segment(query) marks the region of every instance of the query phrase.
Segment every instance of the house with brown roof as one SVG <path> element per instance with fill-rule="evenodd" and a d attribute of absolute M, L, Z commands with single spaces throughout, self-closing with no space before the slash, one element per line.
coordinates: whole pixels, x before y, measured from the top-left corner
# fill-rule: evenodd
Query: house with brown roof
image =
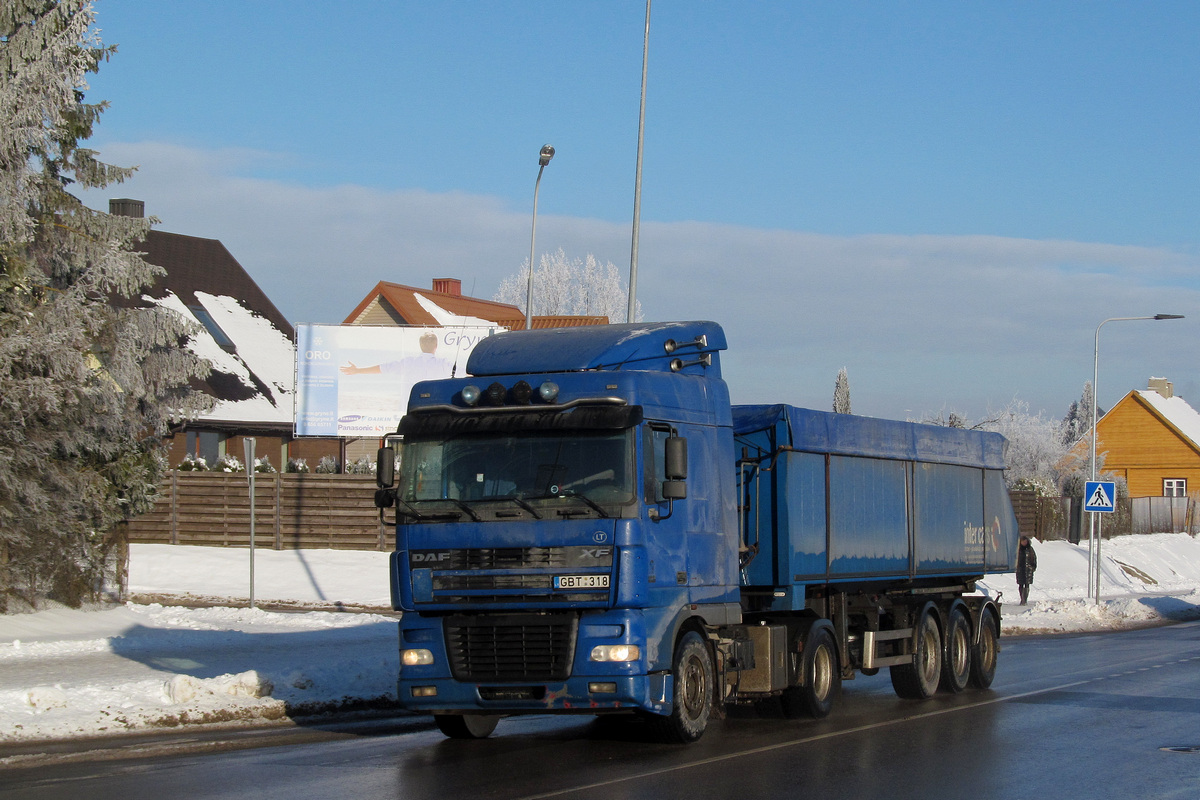
<path fill-rule="evenodd" d="M 434 278 L 430 290 L 387 282 L 379 282 L 346 318 L 343 324 L 423 326 L 438 327 L 460 324 L 486 324 L 509 329 L 524 329 L 526 316 L 517 306 L 465 296 L 461 292 L 461 280 L 456 278 Z M 550 328 L 608 324 L 608 317 L 600 315 L 575 316 L 548 315 L 533 317 L 531 328 Z"/>
<path fill-rule="evenodd" d="M 1200 491 L 1200 414 L 1181 397 L 1174 395 L 1172 383 L 1164 378 L 1151 378 L 1147 389 L 1131 391 L 1098 421 L 1096 452 L 1103 455 L 1102 468 L 1104 474 L 1126 479 L 1130 497 L 1185 497 L 1191 492 Z M 1089 443 L 1086 437 L 1075 448 L 1087 448 Z"/>
<path fill-rule="evenodd" d="M 460 278 L 434 278 L 430 290 L 388 282 L 379 282 L 345 319 L 343 325 L 411 326 L 435 328 L 465 326 L 493 327 L 497 329 L 525 329 L 525 315 L 517 306 L 462 295 Z M 531 327 L 537 329 L 609 324 L 608 316 L 600 315 L 580 316 L 548 315 L 534 317 Z M 377 438 L 345 439 L 345 458 L 351 460 L 362 458 L 372 459 L 382 440 Z"/>
<path fill-rule="evenodd" d="M 162 267 L 166 272 L 143 295 L 143 299 L 172 311 L 198 326 L 198 331 L 187 343 L 188 348 L 213 364 L 208 378 L 195 381 L 193 387 L 215 398 L 214 408 L 198 419 L 182 422 L 169 440 L 169 464 L 174 469 L 188 456 L 204 458 L 210 466 L 226 454 L 243 460 L 243 438 L 255 436 L 257 456 L 268 456 L 272 465 L 281 471 L 290 458 L 303 458 L 313 467 L 326 454 L 341 460 L 341 442 L 336 439 L 298 439 L 294 437 L 295 331 L 290 323 L 220 241 L 151 229 L 139 247 L 146 262 Z M 144 202 L 123 199 L 110 201 L 110 214 L 144 217 Z"/>

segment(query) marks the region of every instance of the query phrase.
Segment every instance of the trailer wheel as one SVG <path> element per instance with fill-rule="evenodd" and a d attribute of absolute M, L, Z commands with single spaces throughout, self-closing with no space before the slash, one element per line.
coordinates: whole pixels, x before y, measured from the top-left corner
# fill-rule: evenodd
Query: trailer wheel
<path fill-rule="evenodd" d="M 710 652 L 700 634 L 689 630 L 680 640 L 675 650 L 672 672 L 673 678 L 673 705 L 671 715 L 654 715 L 649 719 L 658 740 L 673 743 L 688 743 L 696 741 L 703 735 L 711 715 L 715 680 L 715 670 Z"/>
<path fill-rule="evenodd" d="M 496 729 L 500 715 L 460 714 L 435 714 L 434 719 L 437 726 L 444 735 L 453 739 L 481 739 L 486 738 Z"/>
<path fill-rule="evenodd" d="M 962 606 L 957 606 L 951 610 L 947 625 L 945 647 L 940 687 L 944 691 L 957 694 L 967 687 L 974 657 L 969 623 Z"/>
<path fill-rule="evenodd" d="M 993 682 L 997 668 L 999 647 L 998 642 L 998 629 L 995 617 L 991 612 L 986 612 L 981 615 L 978 640 L 972 648 L 972 660 L 970 680 L 971 685 L 979 689 L 988 689 Z"/>
<path fill-rule="evenodd" d="M 899 665 L 890 667 L 890 675 L 895 692 L 898 696 L 908 699 L 927 699 L 936 692 L 941 675 L 942 649 L 942 641 L 934 610 L 931 604 L 923 608 L 915 630 L 913 642 L 914 651 L 912 663 Z"/>
<path fill-rule="evenodd" d="M 840 687 L 840 676 L 835 645 L 829 631 L 822 628 L 814 632 L 805 643 L 802 666 L 805 685 L 785 689 L 780 699 L 785 717 L 792 719 L 804 716 L 820 719 L 829 715 Z"/>

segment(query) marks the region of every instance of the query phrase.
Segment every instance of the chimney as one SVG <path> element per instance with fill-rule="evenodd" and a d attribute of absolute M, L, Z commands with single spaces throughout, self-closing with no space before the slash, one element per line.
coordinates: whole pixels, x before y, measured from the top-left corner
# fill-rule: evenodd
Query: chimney
<path fill-rule="evenodd" d="M 1165 378 L 1160 378 L 1150 377 L 1148 384 L 1148 389 L 1156 392 L 1165 398 L 1173 398 L 1173 384 Z"/>
<path fill-rule="evenodd" d="M 124 198 L 122 199 L 109 199 L 109 215 L 120 216 L 139 218 L 144 218 L 145 203 L 141 200 Z"/>
<path fill-rule="evenodd" d="M 435 278 L 432 282 L 432 288 L 434 292 L 446 294 L 456 297 L 461 297 L 461 279 L 453 278 Z"/>

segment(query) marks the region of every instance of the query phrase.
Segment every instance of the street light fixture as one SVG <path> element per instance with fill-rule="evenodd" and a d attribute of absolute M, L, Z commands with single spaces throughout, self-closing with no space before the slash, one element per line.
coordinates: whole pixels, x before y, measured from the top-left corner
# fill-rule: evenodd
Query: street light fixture
<path fill-rule="evenodd" d="M 526 322 L 525 326 L 528 331 L 531 327 L 533 312 L 532 308 L 534 273 L 534 258 L 536 234 L 537 209 L 538 193 L 543 170 L 553 157 L 555 153 L 554 147 L 546 143 L 541 149 L 539 155 L 539 170 L 536 182 L 534 195 L 530 254 L 526 309 L 525 310 Z"/>
<path fill-rule="evenodd" d="M 1090 479 L 1094 482 L 1097 478 L 1098 399 L 1098 359 L 1100 330 L 1106 323 L 1114 321 L 1125 321 L 1148 320 L 1156 321 L 1182 319 L 1183 315 L 1161 313 L 1151 316 L 1126 317 L 1110 318 L 1103 321 L 1096 328 L 1094 348 L 1094 370 L 1093 374 L 1091 419 L 1092 423 L 1090 447 Z M 1089 527 L 1089 597 L 1094 592 L 1094 599 L 1097 606 L 1100 601 L 1100 575 L 1101 569 L 1099 532 L 1096 515 L 1100 512 L 1091 512 Z"/>

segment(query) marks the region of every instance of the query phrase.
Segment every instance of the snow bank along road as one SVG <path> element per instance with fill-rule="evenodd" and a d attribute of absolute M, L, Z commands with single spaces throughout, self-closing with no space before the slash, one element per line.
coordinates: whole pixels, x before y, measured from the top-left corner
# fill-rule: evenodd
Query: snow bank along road
<path fill-rule="evenodd" d="M 192 725 L 271 724 L 296 715 L 394 704 L 398 664 L 394 615 L 388 611 L 387 553 L 335 551 L 261 551 L 256 554 L 256 599 L 300 608 L 344 606 L 369 610 L 363 613 L 275 611 L 243 608 L 248 591 L 247 550 L 135 544 L 131 552 L 130 591 L 137 596 L 216 605 L 197 608 L 141 602 L 84 611 L 57 609 L 0 618 L 0 743 L 73 738 Z M 1120 537 L 1103 543 L 1102 604 L 1087 601 L 1087 549 L 1062 542 L 1034 543 L 1040 561 L 1028 607 L 1004 605 L 1004 633 L 1097 631 L 1200 617 L 1200 543 L 1185 533 Z M 982 590 L 1014 600 L 1017 594 L 1012 575 L 990 577 Z M 0 766 L 17 762 L 0 757 Z"/>

